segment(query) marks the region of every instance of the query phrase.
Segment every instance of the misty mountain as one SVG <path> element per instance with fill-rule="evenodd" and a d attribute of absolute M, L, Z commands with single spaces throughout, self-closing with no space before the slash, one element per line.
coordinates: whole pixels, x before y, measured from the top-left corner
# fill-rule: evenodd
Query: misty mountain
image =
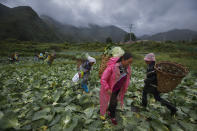
<path fill-rule="evenodd" d="M 172 41 L 177 41 L 184 40 L 186 41 L 197 40 L 197 32 L 195 31 L 190 30 L 186 29 L 175 29 L 173 30 L 172 30 L 165 32 L 155 34 L 150 36 L 151 35 L 145 35 L 140 37 L 140 39 L 145 40 L 163 41 L 171 40 Z"/>
<path fill-rule="evenodd" d="M 72 25 L 63 24 L 53 19 L 48 16 L 42 16 L 40 17 L 31 7 L 25 6 L 21 6 L 13 8 L 10 8 L 0 4 L 0 40 L 11 39 L 17 39 L 23 41 L 28 41 L 49 42 L 61 42 L 65 41 L 72 42 L 89 42 L 96 41 L 103 42 L 105 41 L 107 37 L 111 37 L 114 42 L 117 42 L 123 40 L 126 33 L 125 31 L 117 27 L 113 26 L 100 26 L 92 24 L 91 24 L 87 27 L 76 27 Z"/>
<path fill-rule="evenodd" d="M 64 41 L 80 42 L 89 41 L 87 42 L 96 41 L 104 42 L 105 41 L 107 37 L 111 37 L 114 42 L 118 42 L 124 39 L 125 34 L 128 34 L 125 31 L 117 27 L 112 25 L 108 26 L 101 26 L 93 24 L 89 24 L 89 26 L 87 27 L 77 27 L 72 25 L 64 24 L 61 23 L 48 16 L 44 15 L 45 16 L 41 16 L 41 17 L 52 29 L 56 31 L 56 33 L 60 35 Z"/>
<path fill-rule="evenodd" d="M 10 8 L 0 4 L 0 40 L 9 39 L 17 39 L 23 41 L 30 41 L 49 42 L 55 42 L 60 41 L 60 40 L 54 31 L 49 28 L 47 24 L 41 19 L 40 18 L 36 12 L 30 7 L 26 6 L 21 6 L 13 8 Z"/>

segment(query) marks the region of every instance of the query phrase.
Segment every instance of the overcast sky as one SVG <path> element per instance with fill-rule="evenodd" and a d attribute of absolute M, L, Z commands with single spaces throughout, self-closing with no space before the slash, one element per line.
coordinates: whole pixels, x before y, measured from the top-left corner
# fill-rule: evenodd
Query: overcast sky
<path fill-rule="evenodd" d="M 25 5 L 30 6 L 40 15 L 44 14 L 50 16 L 63 23 L 72 24 L 78 26 L 86 26 L 91 23 L 102 25 L 115 25 L 123 28 L 130 25 L 128 24 L 134 24 L 134 28 L 133 30 L 137 35 L 150 34 L 161 32 L 176 28 L 181 29 L 190 29 L 197 30 L 197 0 L 0 0 L 0 3 L 4 4 L 10 7 Z"/>

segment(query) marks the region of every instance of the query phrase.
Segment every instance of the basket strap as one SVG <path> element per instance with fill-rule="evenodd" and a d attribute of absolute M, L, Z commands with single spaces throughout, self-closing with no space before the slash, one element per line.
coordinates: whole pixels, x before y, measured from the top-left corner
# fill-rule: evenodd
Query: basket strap
<path fill-rule="evenodd" d="M 151 86 L 157 88 L 157 86 L 153 84 L 150 84 Z"/>
<path fill-rule="evenodd" d="M 155 73 L 155 69 L 154 71 L 148 72 L 147 75 L 154 73 Z"/>

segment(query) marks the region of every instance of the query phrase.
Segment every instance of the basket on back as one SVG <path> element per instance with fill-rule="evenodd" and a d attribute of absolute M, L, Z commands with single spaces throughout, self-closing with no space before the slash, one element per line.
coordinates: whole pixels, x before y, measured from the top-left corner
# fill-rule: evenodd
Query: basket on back
<path fill-rule="evenodd" d="M 99 70 L 99 78 L 101 78 L 102 74 L 106 68 L 107 67 L 107 63 L 110 58 L 110 56 L 106 55 L 102 55 L 101 60 L 101 64 Z"/>
<path fill-rule="evenodd" d="M 110 58 L 113 57 L 122 57 L 120 56 L 124 55 L 124 51 L 121 47 L 115 46 L 117 47 L 107 46 L 105 49 L 105 50 L 102 56 L 101 57 L 101 63 L 99 71 L 99 77 L 101 78 L 102 75 L 107 66 L 107 64 Z"/>
<path fill-rule="evenodd" d="M 177 85 L 181 83 L 183 77 L 185 77 L 188 73 L 188 69 L 183 66 L 179 64 L 170 62 L 160 62 L 156 64 L 155 67 L 157 73 L 157 77 L 158 85 L 157 90 L 162 93 L 166 93 L 171 91 L 177 87 Z"/>

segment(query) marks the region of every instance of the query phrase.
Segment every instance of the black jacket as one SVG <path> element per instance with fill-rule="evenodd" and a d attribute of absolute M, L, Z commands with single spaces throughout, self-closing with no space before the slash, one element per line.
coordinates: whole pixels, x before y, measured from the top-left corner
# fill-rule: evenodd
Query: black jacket
<path fill-rule="evenodd" d="M 152 63 L 148 65 L 147 71 L 146 78 L 144 81 L 146 86 L 150 86 L 153 85 L 157 86 L 157 76 L 156 71 L 154 67 L 155 66 L 155 62 L 152 62 Z"/>

